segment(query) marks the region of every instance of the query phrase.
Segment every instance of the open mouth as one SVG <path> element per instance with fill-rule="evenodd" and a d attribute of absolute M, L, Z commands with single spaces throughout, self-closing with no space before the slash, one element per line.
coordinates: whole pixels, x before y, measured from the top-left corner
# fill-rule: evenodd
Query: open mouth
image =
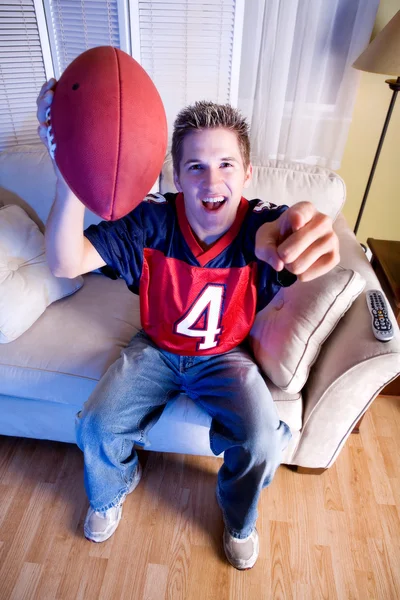
<path fill-rule="evenodd" d="M 223 196 L 218 196 L 214 197 L 209 197 L 202 200 L 202 203 L 205 209 L 210 212 L 214 212 L 220 210 L 221 208 L 225 203 L 227 199 Z"/>

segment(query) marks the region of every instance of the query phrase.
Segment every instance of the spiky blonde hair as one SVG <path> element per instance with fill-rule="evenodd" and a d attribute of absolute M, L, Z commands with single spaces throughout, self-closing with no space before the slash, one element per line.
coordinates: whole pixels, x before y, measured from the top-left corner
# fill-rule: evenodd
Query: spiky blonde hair
<path fill-rule="evenodd" d="M 172 146 L 171 151 L 174 168 L 179 177 L 179 168 L 183 153 L 183 141 L 186 135 L 195 130 L 199 130 L 222 127 L 230 130 L 236 133 L 245 171 L 250 163 L 250 153 L 249 126 L 246 120 L 241 114 L 239 110 L 228 104 L 217 104 L 210 101 L 198 101 L 191 105 L 186 107 L 179 112 L 175 120 L 172 141 Z"/>

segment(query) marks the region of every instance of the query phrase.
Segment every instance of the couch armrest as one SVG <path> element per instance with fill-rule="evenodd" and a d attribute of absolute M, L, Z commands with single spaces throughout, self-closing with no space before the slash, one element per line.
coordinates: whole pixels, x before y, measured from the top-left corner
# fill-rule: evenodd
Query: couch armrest
<path fill-rule="evenodd" d="M 316 362 L 312 368 L 306 385 L 303 391 L 304 409 L 302 435 L 293 459 L 294 464 L 316 468 L 332 466 L 342 446 L 358 420 L 381 390 L 400 373 L 400 332 L 389 305 L 389 315 L 395 329 L 395 335 L 391 341 L 383 343 L 375 339 L 372 332 L 370 315 L 367 308 L 365 296 L 368 289 L 376 288 L 381 289 L 379 282 L 365 254 L 347 224 L 343 215 L 339 215 L 334 227 L 340 242 L 341 266 L 352 269 L 360 273 L 366 281 L 365 289 L 355 301 L 323 346 Z"/>

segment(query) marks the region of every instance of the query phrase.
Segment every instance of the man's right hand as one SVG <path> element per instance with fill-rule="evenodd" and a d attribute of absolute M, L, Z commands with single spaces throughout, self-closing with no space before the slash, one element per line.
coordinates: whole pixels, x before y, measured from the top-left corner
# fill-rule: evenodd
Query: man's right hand
<path fill-rule="evenodd" d="M 37 106 L 37 117 L 39 124 L 37 131 L 41 140 L 46 147 L 51 157 L 47 135 L 49 124 L 46 118 L 46 110 L 51 106 L 54 96 L 54 91 L 57 81 L 53 78 L 52 78 L 43 85 L 36 100 Z M 58 181 L 68 189 L 68 186 L 58 168 L 54 159 L 52 159 L 52 162 Z"/>
<path fill-rule="evenodd" d="M 77 276 L 105 266 L 105 262 L 95 248 L 83 234 L 85 206 L 71 190 L 61 174 L 54 159 L 52 161 L 57 178 L 56 193 L 54 202 L 46 222 L 45 233 L 46 256 L 48 265 L 53 275 L 60 277 L 73 278 Z M 37 101 L 38 134 L 42 142 L 46 147 L 51 157 L 47 135 L 49 125 L 46 121 L 46 111 L 53 101 L 56 80 L 52 78 L 42 86 Z"/>

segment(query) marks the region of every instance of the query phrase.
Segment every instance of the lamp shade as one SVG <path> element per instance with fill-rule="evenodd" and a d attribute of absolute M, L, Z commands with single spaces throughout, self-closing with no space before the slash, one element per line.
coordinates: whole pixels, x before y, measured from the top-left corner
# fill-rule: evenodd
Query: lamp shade
<path fill-rule="evenodd" d="M 376 73 L 399 76 L 400 74 L 400 9 L 389 22 L 374 39 L 364 51 L 357 59 L 352 66 L 360 70 Z"/>

